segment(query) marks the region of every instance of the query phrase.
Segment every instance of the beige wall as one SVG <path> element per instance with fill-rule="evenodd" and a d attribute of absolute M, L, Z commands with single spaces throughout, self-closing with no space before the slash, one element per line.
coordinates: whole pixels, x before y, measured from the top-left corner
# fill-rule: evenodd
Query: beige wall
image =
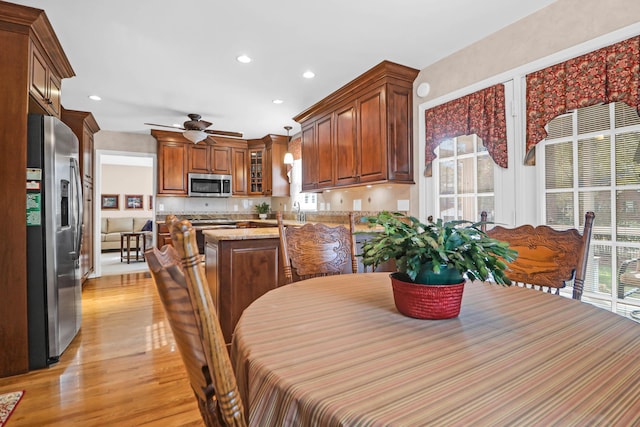
<path fill-rule="evenodd" d="M 422 177 L 425 168 L 420 159 L 424 157 L 424 137 L 419 130 L 424 128 L 424 120 L 421 116 L 426 104 L 430 106 L 471 92 L 470 87 L 475 85 L 474 90 L 481 89 L 486 80 L 493 84 L 515 78 L 517 68 L 539 69 L 552 64 L 550 56 L 561 57 L 569 50 L 571 55 L 554 62 L 559 62 L 623 39 L 614 40 L 613 32 L 620 30 L 621 34 L 630 33 L 629 26 L 637 27 L 640 22 L 640 0 L 558 0 L 545 8 L 421 70 L 414 83 L 414 175 L 419 185 L 411 189 L 411 214 L 420 215 L 417 204 L 425 216 L 431 214 L 429 203 L 433 206 L 434 179 Z M 535 167 L 523 166 L 523 133 L 520 128 L 522 121 L 517 121 L 516 128 L 509 140 L 509 169 L 498 168 L 496 196 L 497 220 L 507 224 L 538 223 L 540 210 L 536 200 L 537 195 Z M 425 98 L 416 97 L 415 90 L 423 81 L 430 84 L 430 92 Z M 612 38 L 612 42 L 589 47 L 589 42 L 599 37 Z"/>
<path fill-rule="evenodd" d="M 587 41 L 640 21 L 640 0 L 559 0 L 549 6 L 421 70 L 414 83 L 414 87 L 423 82 L 429 82 L 431 90 L 427 97 L 415 99 L 414 105 L 439 97 L 501 73 Z"/>
<path fill-rule="evenodd" d="M 149 134 L 143 134 L 124 132 L 106 131 L 101 129 L 94 137 L 95 150 L 126 151 L 138 153 L 157 153 L 157 142 L 155 138 Z"/>
<path fill-rule="evenodd" d="M 149 195 L 153 195 L 153 167 L 148 167 L 104 164 L 102 168 L 101 194 L 119 194 L 119 210 L 101 210 L 102 217 L 152 217 L 153 214 L 149 206 Z M 143 205 L 142 209 L 126 209 L 125 202 L 125 194 L 134 195 L 143 195 Z M 95 208 L 99 209 L 100 205 Z"/>

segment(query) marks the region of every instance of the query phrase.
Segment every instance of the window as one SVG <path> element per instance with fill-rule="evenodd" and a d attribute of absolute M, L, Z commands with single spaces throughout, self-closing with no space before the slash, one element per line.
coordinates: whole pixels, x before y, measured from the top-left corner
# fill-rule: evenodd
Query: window
<path fill-rule="evenodd" d="M 487 211 L 489 220 L 492 221 L 494 217 L 494 167 L 493 162 L 482 142 L 476 135 L 467 135 L 443 141 L 437 149 L 438 160 L 434 164 L 434 175 L 437 179 L 437 196 L 438 200 L 436 210 L 438 216 L 444 220 L 450 220 L 463 219 L 473 221 L 479 221 L 481 211 Z"/>
<path fill-rule="evenodd" d="M 317 193 L 305 193 L 301 192 L 302 188 L 302 160 L 298 159 L 294 161 L 291 176 L 292 176 L 290 188 L 292 201 L 292 205 L 297 202 L 300 207 L 300 210 L 305 211 L 317 211 Z"/>
<path fill-rule="evenodd" d="M 583 227 L 585 211 L 595 211 L 595 220 L 588 269 L 588 278 L 585 284 L 585 296 L 596 303 L 623 315 L 628 315 L 640 306 L 640 281 L 634 273 L 640 266 L 635 264 L 640 255 L 640 120 L 636 111 L 624 103 L 611 103 L 585 107 L 555 118 L 548 125 L 540 171 L 543 175 L 544 188 L 543 209 L 546 224 L 559 228 Z"/>

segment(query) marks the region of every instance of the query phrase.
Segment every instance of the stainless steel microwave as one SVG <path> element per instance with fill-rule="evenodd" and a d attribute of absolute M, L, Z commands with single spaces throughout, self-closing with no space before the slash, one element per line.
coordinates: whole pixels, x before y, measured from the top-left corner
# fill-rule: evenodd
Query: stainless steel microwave
<path fill-rule="evenodd" d="M 231 186 L 232 175 L 208 174 L 204 174 L 188 173 L 188 197 L 229 197 L 232 195 Z"/>

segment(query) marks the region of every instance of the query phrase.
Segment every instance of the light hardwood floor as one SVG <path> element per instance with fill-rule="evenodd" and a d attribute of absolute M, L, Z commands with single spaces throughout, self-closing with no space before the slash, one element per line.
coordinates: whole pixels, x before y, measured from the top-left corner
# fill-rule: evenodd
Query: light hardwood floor
<path fill-rule="evenodd" d="M 179 353 L 178 353 L 154 284 L 148 272 L 140 273 L 108 276 L 87 280 L 83 290 L 83 317 L 80 333 L 61 357 L 60 362 L 48 368 L 21 375 L 0 379 L 0 394 L 25 389 L 26 393 L 8 422 L 8 427 L 31 426 L 203 426 Z"/>

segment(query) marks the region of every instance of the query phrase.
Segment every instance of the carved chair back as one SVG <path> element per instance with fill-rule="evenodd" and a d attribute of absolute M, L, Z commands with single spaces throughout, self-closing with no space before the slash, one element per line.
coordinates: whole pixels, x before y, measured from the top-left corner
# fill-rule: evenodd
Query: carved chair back
<path fill-rule="evenodd" d="M 308 223 L 301 226 L 284 226 L 281 211 L 276 214 L 279 232 L 281 252 L 284 262 L 284 272 L 286 283 L 294 282 L 294 272 L 296 280 L 300 280 L 312 277 L 340 274 L 349 271 L 349 263 L 352 273 L 357 273 L 357 263 L 355 245 L 355 214 L 349 213 L 349 228 L 342 226 L 330 227 L 321 223 L 314 224 Z"/>
<path fill-rule="evenodd" d="M 166 245 L 162 249 L 150 248 L 144 254 L 155 282 L 175 339 L 182 358 L 203 419 L 207 426 L 246 426 L 242 401 L 238 393 L 236 381 L 223 336 L 217 317 L 198 251 L 195 232 L 188 221 L 179 222 L 175 216 L 168 216 L 166 222 L 171 233 L 173 246 Z"/>
<path fill-rule="evenodd" d="M 487 231 L 485 222 L 487 217 L 486 211 L 481 213 L 482 228 L 489 236 L 509 243 L 511 248 L 518 252 L 518 258 L 509 264 L 506 274 L 515 284 L 545 291 L 550 293 L 559 294 L 559 289 L 573 282 L 573 299 L 580 300 L 583 292 L 592 229 L 595 216 L 593 212 L 587 212 L 585 216 L 584 230 L 581 235 L 577 229 L 557 230 L 545 225 L 534 227 L 530 225 L 524 225 L 514 228 L 507 228 L 500 226 L 495 226 Z"/>

